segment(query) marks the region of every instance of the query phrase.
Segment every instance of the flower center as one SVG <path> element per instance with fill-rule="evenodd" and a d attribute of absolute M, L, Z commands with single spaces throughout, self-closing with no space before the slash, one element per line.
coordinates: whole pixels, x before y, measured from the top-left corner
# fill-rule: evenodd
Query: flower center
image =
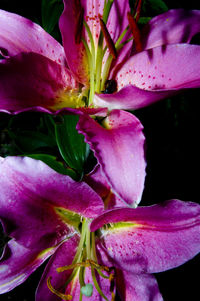
<path fill-rule="evenodd" d="M 117 58 L 119 52 L 124 45 L 133 38 L 127 39 L 129 40 L 123 41 L 126 34 L 129 29 L 129 26 L 124 30 L 115 43 L 112 39 L 106 26 L 107 22 L 114 0 L 106 0 L 104 5 L 103 16 L 99 16 L 100 28 L 101 28 L 97 45 L 95 45 L 93 37 L 90 28 L 85 20 L 83 20 L 83 24 L 85 28 L 89 41 L 89 45 L 83 36 L 81 39 L 85 47 L 88 59 L 90 76 L 90 85 L 88 93 L 88 100 L 86 105 L 91 106 L 93 102 L 94 94 L 95 92 L 98 93 L 104 92 L 106 83 L 108 78 L 111 67 L 112 62 Z"/>
<path fill-rule="evenodd" d="M 69 285 L 70 289 L 74 280 L 79 281 L 80 289 L 79 301 L 81 301 L 83 296 L 90 297 L 93 295 L 93 288 L 95 287 L 100 296 L 105 300 L 108 301 L 110 300 L 105 296 L 100 287 L 101 278 L 105 280 L 103 281 L 108 281 L 110 288 L 111 301 L 115 301 L 115 272 L 115 268 L 106 266 L 99 264 L 96 253 L 95 240 L 95 233 L 90 232 L 87 220 L 83 219 L 82 223 L 81 236 L 79 244 L 75 255 L 72 264 L 70 265 L 57 268 L 57 272 L 61 273 L 68 270 L 72 270 L 72 272 L 65 284 L 66 292 Z M 47 285 L 51 292 L 59 297 L 63 300 L 72 300 L 73 297 L 71 293 L 69 294 L 64 294 L 58 291 L 52 286 L 51 281 L 51 277 L 49 277 L 47 281 Z M 86 269 L 89 269 L 91 274 L 92 283 L 86 283 L 85 279 L 86 275 Z"/>
<path fill-rule="evenodd" d="M 81 41 L 85 48 L 89 69 L 89 87 L 83 87 L 81 84 L 79 89 L 62 92 L 58 97 L 57 105 L 56 109 L 60 109 L 64 107 L 78 108 L 83 107 L 93 107 L 94 93 L 113 93 L 117 91 L 117 85 L 116 81 L 114 89 L 107 89 L 108 82 L 114 80 L 108 79 L 113 61 L 117 59 L 119 53 L 126 44 L 134 39 L 136 50 L 138 52 L 142 50 L 141 36 L 137 24 L 140 15 L 142 0 L 137 0 L 132 14 L 128 12 L 127 16 L 129 24 L 124 30 L 118 38 L 116 42 L 113 41 L 108 29 L 107 24 L 108 19 L 114 0 L 105 0 L 104 3 L 103 15 L 99 17 L 100 31 L 98 40 L 95 44 L 95 37 L 93 37 L 90 27 L 84 18 L 84 12 L 80 2 L 80 0 L 76 0 L 75 7 L 76 5 L 77 19 L 76 23 L 75 41 L 78 45 Z M 127 34 L 128 30 L 132 33 L 132 37 L 127 38 Z M 87 37 L 83 34 L 83 26 L 85 29 Z"/>

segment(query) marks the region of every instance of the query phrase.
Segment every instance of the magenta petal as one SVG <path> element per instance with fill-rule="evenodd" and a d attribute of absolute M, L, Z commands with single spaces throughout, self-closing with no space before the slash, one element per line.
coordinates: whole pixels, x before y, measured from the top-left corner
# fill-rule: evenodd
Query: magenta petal
<path fill-rule="evenodd" d="M 1 172 L 0 184 L 1 188 L 0 193 L 0 217 L 3 222 L 5 232 L 10 236 L 15 238 L 18 242 L 29 248 L 45 249 L 54 245 L 60 242 L 74 230 L 69 228 L 66 222 L 63 221 L 56 208 L 65 209 L 73 213 L 74 212 L 85 217 L 92 218 L 103 212 L 103 204 L 101 199 L 86 183 L 76 182 L 67 176 L 59 174 L 42 162 L 31 158 L 13 157 L 7 157 L 0 163 L 0 174 Z"/>
<path fill-rule="evenodd" d="M 176 94 L 178 92 L 175 90 L 159 90 L 149 91 L 138 88 L 132 85 L 130 85 L 123 88 L 118 92 L 111 94 L 96 94 L 94 98 L 94 104 L 99 107 L 103 107 L 102 108 L 106 107 L 110 110 L 116 109 L 133 110 L 139 109 L 149 105 L 157 101 L 168 97 L 169 96 Z"/>
<path fill-rule="evenodd" d="M 55 248 L 51 248 L 42 252 L 39 252 L 35 250 L 28 249 L 19 244 L 14 240 L 10 240 L 4 250 L 0 263 L 0 294 L 6 293 L 22 283 L 52 254 L 55 250 Z"/>
<path fill-rule="evenodd" d="M 3 61 L 0 65 L 0 111 L 11 111 L 11 112 L 38 106 L 45 108 L 54 110 L 54 107 L 57 107 L 60 101 L 59 94 L 65 89 L 72 89 L 76 87 L 76 82 L 66 68 L 36 53 L 24 53 Z"/>
<path fill-rule="evenodd" d="M 196 88 L 200 86 L 200 71 L 198 62 L 200 61 L 200 46 L 184 44 L 176 44 L 174 45 L 170 45 L 158 47 L 141 52 L 129 58 L 123 66 L 117 72 L 115 76 L 118 86 L 118 92 L 111 95 L 103 95 L 103 94 L 96 96 L 94 104 L 104 106 L 108 103 L 109 108 L 115 108 L 136 109 L 150 104 L 162 98 L 167 97 L 187 88 Z M 122 103 L 120 106 L 120 97 Z"/>
<path fill-rule="evenodd" d="M 60 18 L 59 25 L 62 36 L 63 43 L 65 51 L 67 62 L 69 67 L 78 81 L 84 85 L 88 85 L 89 81 L 89 75 L 88 62 L 86 53 L 85 48 L 82 42 L 77 43 L 75 37 L 77 29 L 78 16 L 80 12 L 80 7 L 76 4 L 80 1 L 70 1 L 64 0 L 64 10 Z"/>
<path fill-rule="evenodd" d="M 200 71 L 198 62 L 200 62 L 200 46 L 184 44 L 176 44 L 174 45 L 170 45 L 158 47 L 141 52 L 128 59 L 116 75 L 116 80 L 118 84 L 118 90 L 128 85 L 132 85 L 142 89 L 150 91 L 161 90 L 163 91 L 171 89 L 180 90 L 184 88 L 196 88 L 200 86 Z"/>
<path fill-rule="evenodd" d="M 33 53 L 24 54 L 24 53 L 6 60 L 0 64 L 0 110 L 5 111 L 14 112 L 32 108 L 34 110 L 39 110 L 42 108 L 56 111 L 55 110 L 60 107 L 60 108 L 64 107 L 61 97 L 65 89 L 69 90 L 78 87 L 72 76 L 66 68 L 40 55 Z"/>
<path fill-rule="evenodd" d="M 101 250 L 105 250 L 110 258 L 117 267 L 136 273 L 154 273 L 164 271 L 178 266 L 193 258 L 200 250 L 200 205 L 190 202 L 182 202 L 178 200 L 171 200 L 162 204 L 146 207 L 115 209 L 102 215 L 94 220 L 91 225 L 91 230 L 94 231 L 106 224 L 112 225 L 106 233 L 102 236 L 101 243 L 99 242 L 98 246 Z"/>
<path fill-rule="evenodd" d="M 57 296 L 50 291 L 47 285 L 47 279 L 52 276 L 51 284 L 52 282 L 53 287 L 62 293 L 66 293 L 65 292 L 64 286 L 66 282 L 72 271 L 72 270 L 65 271 L 59 274 L 56 270 L 57 268 L 69 265 L 72 263 L 76 250 L 79 240 L 78 235 L 76 235 L 65 242 L 57 249 L 55 253 L 51 258 L 48 263 L 43 274 L 37 289 L 36 296 L 36 301 L 42 301 L 46 300 L 51 301 L 55 301 L 60 300 Z"/>
<path fill-rule="evenodd" d="M 135 205 L 140 201 L 144 185 L 145 171 L 144 148 L 144 136 L 142 132 L 143 127 L 137 118 L 133 115 L 127 112 L 117 110 L 113 110 L 110 114 L 104 121 L 105 128 L 101 127 L 98 123 L 88 116 L 80 116 L 77 129 L 81 133 L 85 136 L 86 141 L 94 152 L 104 174 L 112 190 L 120 196 L 122 200 L 131 205 Z"/>
<path fill-rule="evenodd" d="M 111 209 L 117 207 L 124 207 L 124 202 L 112 192 L 111 188 L 108 184 L 107 180 L 103 173 L 102 173 L 100 165 L 96 165 L 93 171 L 87 175 L 85 175 L 84 180 L 98 195 L 100 195 L 104 202 L 104 207 L 107 209 Z"/>
<path fill-rule="evenodd" d="M 144 49 L 154 48 L 155 47 L 168 44 L 189 43 L 192 37 L 196 34 L 200 32 L 200 10 L 192 10 L 190 11 L 182 9 L 177 9 L 175 10 L 170 10 L 160 15 L 153 18 L 143 29 L 141 35 L 143 39 L 143 45 Z"/>
<path fill-rule="evenodd" d="M 94 108 L 86 107 L 82 107 L 78 109 L 80 112 L 90 115 L 102 117 L 106 117 L 108 112 L 107 108 Z M 78 112 L 77 114 L 79 114 Z"/>
<path fill-rule="evenodd" d="M 129 1 L 128 0 L 124 0 L 122 1 L 113 1 L 113 4 L 109 15 L 108 20 L 106 25 L 113 41 L 116 42 L 116 41 L 123 31 L 128 25 L 127 12 L 130 11 Z M 100 15 L 102 18 L 104 6 L 105 1 L 97 0 L 96 1 L 90 0 L 81 0 L 81 3 L 84 9 L 84 13 L 85 19 L 89 26 L 92 33 L 95 44 L 97 46 L 100 31 L 100 27 L 99 20 L 98 16 Z"/>
<path fill-rule="evenodd" d="M 123 271 L 123 272 L 119 270 L 118 272 L 117 270 L 117 288 L 121 298 L 121 300 L 132 301 L 162 301 L 163 299 L 160 293 L 157 282 L 154 276 L 153 275 L 143 274 L 134 274 Z"/>
<path fill-rule="evenodd" d="M 108 185 L 107 180 L 101 171 L 101 168 L 99 164 L 95 166 L 94 170 L 87 175 L 84 176 L 84 181 L 94 190 L 103 198 L 104 198 L 108 195 L 110 190 L 110 186 Z"/>
<path fill-rule="evenodd" d="M 14 56 L 22 52 L 33 52 L 41 54 L 58 63 L 63 65 L 66 63 L 64 51 L 63 47 L 42 28 L 38 24 L 34 23 L 28 19 L 12 13 L 0 10 L 0 52 L 4 57 Z"/>

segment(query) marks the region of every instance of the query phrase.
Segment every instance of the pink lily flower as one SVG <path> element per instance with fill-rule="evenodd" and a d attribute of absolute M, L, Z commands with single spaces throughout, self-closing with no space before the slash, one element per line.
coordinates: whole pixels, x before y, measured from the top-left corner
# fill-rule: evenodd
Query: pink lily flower
<path fill-rule="evenodd" d="M 17 113 L 28 110 L 32 110 L 58 114 L 60 110 L 81 115 L 77 127 L 78 131 L 85 136 L 86 141 L 94 152 L 103 173 L 113 190 L 126 203 L 135 207 L 140 201 L 143 188 L 145 175 L 144 138 L 140 121 L 130 113 L 120 110 L 138 109 L 184 89 L 199 87 L 200 81 L 199 60 L 200 62 L 200 47 L 189 43 L 192 37 L 200 31 L 200 11 L 173 10 L 152 19 L 142 34 L 139 40 L 142 52 L 138 53 L 132 50 L 131 35 L 127 14 L 130 9 L 128 0 L 118 1 L 95 1 L 78 0 L 74 1 L 64 0 L 64 10 L 59 22 L 63 43 L 63 47 L 49 35 L 38 25 L 22 17 L 0 10 L 0 50 L 5 59 L 0 62 L 0 111 L 10 113 Z M 99 116 L 105 117 L 101 125 L 97 121 Z M 90 116 L 96 116 L 96 120 Z"/>
<path fill-rule="evenodd" d="M 46 259 L 50 257 L 36 292 L 36 301 L 82 300 L 87 301 L 89 296 L 91 300 L 114 300 L 117 293 L 123 301 L 161 301 L 162 297 L 153 273 L 161 272 L 178 266 L 193 258 L 200 250 L 200 205 L 190 202 L 184 202 L 177 200 L 171 200 L 154 206 L 140 207 L 134 209 L 125 207 L 104 211 L 101 197 L 90 186 L 83 182 L 75 182 L 70 177 L 59 174 L 40 161 L 29 158 L 8 157 L 6 159 L 1 158 L 0 169 L 1 176 L 0 181 L 1 186 L 0 195 L 0 219 L 5 233 L 11 238 L 5 247 L 0 262 L 0 293 L 8 292 L 25 281 Z M 103 193 L 107 188 L 103 189 L 103 181 L 98 171 L 90 177 L 102 183 L 99 193 Z"/>

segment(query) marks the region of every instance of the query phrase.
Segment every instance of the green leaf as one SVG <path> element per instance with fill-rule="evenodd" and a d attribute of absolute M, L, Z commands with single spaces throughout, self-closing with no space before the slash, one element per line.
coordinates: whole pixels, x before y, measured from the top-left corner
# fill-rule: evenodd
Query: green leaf
<path fill-rule="evenodd" d="M 42 0 L 42 27 L 49 33 L 50 33 L 54 30 L 55 26 L 58 22 L 60 16 L 63 10 L 63 1 L 61 0 Z"/>
<path fill-rule="evenodd" d="M 45 114 L 43 115 L 44 127 L 48 129 L 48 135 L 52 137 L 53 140 L 54 138 L 55 142 L 56 145 L 55 135 L 55 125 L 54 120 L 52 116 L 48 114 Z"/>
<path fill-rule="evenodd" d="M 57 143 L 60 153 L 65 161 L 71 168 L 76 170 L 79 174 L 81 176 L 83 175 L 84 165 L 89 153 L 89 145 L 84 142 L 84 137 L 83 135 L 78 133 L 76 129 L 76 125 L 79 117 L 75 115 L 67 115 L 63 116 L 62 122 L 55 125 L 55 130 Z"/>
<path fill-rule="evenodd" d="M 77 180 L 78 180 L 77 174 L 72 169 L 65 167 L 63 163 L 58 161 L 56 157 L 51 155 L 43 154 L 29 154 L 25 156 L 27 156 L 32 158 L 35 159 L 43 161 L 43 162 L 56 171 L 61 174 L 70 176 L 72 179 Z"/>
<path fill-rule="evenodd" d="M 9 134 L 12 139 L 14 139 L 14 140 L 16 144 L 22 151 L 23 152 L 31 152 L 41 148 L 47 147 L 51 147 L 55 146 L 55 140 L 54 140 L 50 137 L 47 135 L 40 132 L 21 130 L 19 130 L 15 133 L 9 130 Z"/>
<path fill-rule="evenodd" d="M 148 23 L 152 18 L 153 17 L 140 17 L 139 21 L 138 22 L 139 24 L 144 25 Z"/>
<path fill-rule="evenodd" d="M 168 7 L 167 6 L 163 0 L 144 0 L 142 10 L 145 13 L 143 14 L 152 15 L 150 14 L 155 15 L 160 14 L 165 12 L 168 11 Z"/>

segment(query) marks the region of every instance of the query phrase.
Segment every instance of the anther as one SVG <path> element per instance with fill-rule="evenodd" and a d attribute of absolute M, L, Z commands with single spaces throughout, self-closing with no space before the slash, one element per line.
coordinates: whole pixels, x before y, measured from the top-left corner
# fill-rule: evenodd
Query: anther
<path fill-rule="evenodd" d="M 110 53 L 115 60 L 117 57 L 117 51 L 115 47 L 114 43 L 106 26 L 106 25 L 99 15 L 100 26 L 104 37 L 108 48 L 110 52 Z"/>
<path fill-rule="evenodd" d="M 115 295 L 113 291 L 112 293 L 112 300 L 110 301 L 115 301 Z"/>
<path fill-rule="evenodd" d="M 57 296 L 63 300 L 72 300 L 72 296 L 71 295 L 67 295 L 62 293 L 58 291 L 53 287 L 51 283 L 51 278 L 53 277 L 48 277 L 47 281 L 47 285 L 50 291 Z"/>
<path fill-rule="evenodd" d="M 142 0 L 137 0 L 135 3 L 133 15 L 136 22 L 137 23 L 140 17 L 141 10 L 142 6 Z"/>
<path fill-rule="evenodd" d="M 110 270 L 110 268 L 109 267 L 100 265 L 94 261 L 89 259 L 90 260 L 83 261 L 85 262 L 80 262 L 70 265 L 57 268 L 56 271 L 60 273 L 61 272 L 79 267 L 88 267 L 92 266 L 96 269 L 105 270 L 103 271 L 109 272 Z"/>
<path fill-rule="evenodd" d="M 136 21 L 133 16 L 132 16 L 130 12 L 129 13 L 128 11 L 127 16 L 129 23 L 130 29 L 132 33 L 134 40 L 137 53 L 138 52 L 142 51 L 142 45 L 140 31 L 137 25 Z"/>

